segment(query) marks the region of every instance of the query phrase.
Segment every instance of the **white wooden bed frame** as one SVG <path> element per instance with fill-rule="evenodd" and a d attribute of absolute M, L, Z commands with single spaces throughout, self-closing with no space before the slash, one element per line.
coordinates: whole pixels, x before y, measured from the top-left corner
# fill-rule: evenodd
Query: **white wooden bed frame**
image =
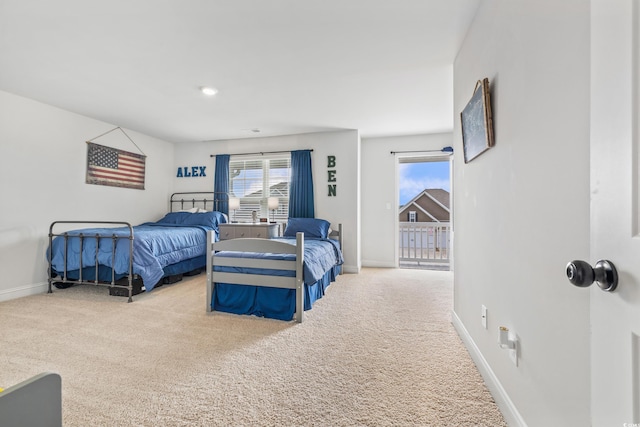
<path fill-rule="evenodd" d="M 216 282 L 223 283 L 292 289 L 296 289 L 296 310 L 294 316 L 294 320 L 299 323 L 303 321 L 304 315 L 304 285 L 303 274 L 304 252 L 304 234 L 300 232 L 296 234 L 296 246 L 276 240 L 253 238 L 243 238 L 233 239 L 216 242 L 212 231 L 208 231 L 207 236 L 209 251 L 207 258 L 206 277 L 207 284 L 206 305 L 207 312 L 213 311 L 211 302 Z M 214 253 L 218 251 L 249 252 L 283 254 L 296 254 L 296 261 L 223 257 L 216 257 Z M 256 274 L 221 272 L 214 271 L 213 266 L 260 268 L 295 271 L 295 277 L 287 277 Z M 343 251 L 342 224 L 338 224 L 338 231 L 332 231 L 329 237 L 338 239 Z"/>

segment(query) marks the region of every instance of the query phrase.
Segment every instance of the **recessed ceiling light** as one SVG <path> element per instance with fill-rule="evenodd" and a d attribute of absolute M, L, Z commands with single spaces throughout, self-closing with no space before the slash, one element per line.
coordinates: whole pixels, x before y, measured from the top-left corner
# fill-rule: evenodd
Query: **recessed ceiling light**
<path fill-rule="evenodd" d="M 214 88 L 210 87 L 202 86 L 200 89 L 202 93 L 208 96 L 212 96 L 218 93 L 218 90 Z"/>

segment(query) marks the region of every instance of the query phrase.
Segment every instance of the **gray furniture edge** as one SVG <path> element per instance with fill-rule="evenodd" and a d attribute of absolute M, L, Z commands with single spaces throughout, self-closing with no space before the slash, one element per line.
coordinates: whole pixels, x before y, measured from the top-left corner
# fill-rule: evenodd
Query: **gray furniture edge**
<path fill-rule="evenodd" d="M 61 378 L 57 373 L 44 372 L 6 389 L 0 393 L 0 425 L 4 427 L 22 427 L 26 426 L 43 427 L 62 427 L 62 419 Z"/>

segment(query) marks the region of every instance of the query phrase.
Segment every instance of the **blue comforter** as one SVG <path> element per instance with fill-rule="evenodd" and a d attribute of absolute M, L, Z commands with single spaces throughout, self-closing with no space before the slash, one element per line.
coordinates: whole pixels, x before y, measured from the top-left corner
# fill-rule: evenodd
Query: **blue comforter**
<path fill-rule="evenodd" d="M 336 240 L 328 239 L 311 238 L 305 237 L 304 242 L 304 252 L 303 277 L 306 285 L 312 285 L 323 277 L 326 272 L 336 265 L 342 265 L 344 261 L 342 255 L 339 244 Z M 216 256 L 243 258 L 289 260 L 295 260 L 295 254 L 279 254 L 248 252 L 229 252 L 223 251 L 216 253 Z M 295 275 L 293 271 L 250 268 L 215 267 L 215 271 L 220 271 L 239 272 L 253 274 L 263 274 L 279 276 L 288 276 Z M 281 241 L 295 246 L 296 242 L 296 238 L 278 238 L 273 240 Z"/>
<path fill-rule="evenodd" d="M 266 287 L 217 283 L 211 303 L 213 309 L 238 314 L 248 314 L 283 320 L 292 320 L 296 307 L 296 291 L 292 289 L 286 289 Z M 303 277 L 305 283 L 304 296 L 304 310 L 310 310 L 313 303 L 324 295 L 326 289 L 339 273 L 343 260 L 339 243 L 334 240 L 305 237 L 305 243 Z M 291 277 L 295 275 L 295 271 L 285 270 L 215 266 L 216 271 L 234 272 L 250 274 L 262 274 Z M 247 258 L 278 259 L 295 260 L 295 254 L 288 255 L 264 253 L 246 252 L 239 253 L 223 251 L 216 253 L 216 257 L 223 256 Z M 282 238 L 278 240 L 295 245 L 295 238 Z"/>
<path fill-rule="evenodd" d="M 215 215 L 200 216 L 196 222 L 194 214 L 172 213 L 156 223 L 145 223 L 134 227 L 133 252 L 133 272 L 142 278 L 146 290 L 150 291 L 164 275 L 163 268 L 169 265 L 206 254 L 207 230 L 213 230 L 217 233 L 217 226 L 219 219 L 210 219 Z M 98 264 L 112 268 L 118 276 L 129 274 L 129 227 L 117 228 L 93 228 L 69 231 L 67 241 L 67 272 L 87 267 L 94 267 L 96 263 L 96 242 L 98 242 Z M 53 270 L 61 274 L 64 270 L 64 237 L 53 238 L 51 263 Z M 80 266 L 80 237 L 75 237 L 81 233 L 85 236 L 105 236 L 98 239 L 85 237 L 82 247 L 82 266 Z M 115 257 L 112 256 L 114 241 L 112 235 L 124 237 L 116 239 L 115 248 Z"/>

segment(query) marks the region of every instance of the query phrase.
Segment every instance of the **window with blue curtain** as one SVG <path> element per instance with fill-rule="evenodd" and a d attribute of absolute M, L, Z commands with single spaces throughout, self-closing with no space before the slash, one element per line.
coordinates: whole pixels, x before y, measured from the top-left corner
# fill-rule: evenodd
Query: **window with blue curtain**
<path fill-rule="evenodd" d="M 222 212 L 228 215 L 229 211 L 228 198 L 229 200 L 229 167 L 230 155 L 222 154 L 216 156 L 216 160 L 214 180 L 214 205 L 218 211 Z"/>
<path fill-rule="evenodd" d="M 291 152 L 291 182 L 289 194 L 289 217 L 294 218 L 315 218 L 314 205 L 313 179 L 312 173 L 311 150 L 297 150 Z"/>

